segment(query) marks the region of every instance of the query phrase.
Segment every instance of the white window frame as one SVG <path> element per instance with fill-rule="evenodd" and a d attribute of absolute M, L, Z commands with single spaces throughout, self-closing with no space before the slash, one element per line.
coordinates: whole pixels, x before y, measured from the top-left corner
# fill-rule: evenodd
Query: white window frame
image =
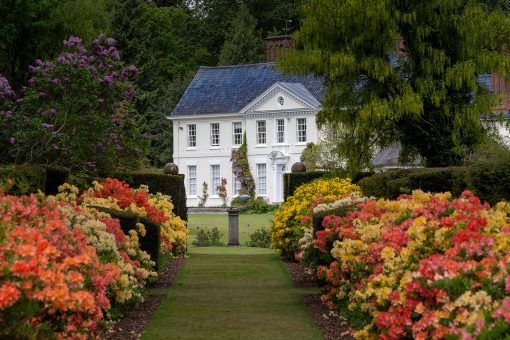
<path fill-rule="evenodd" d="M 257 196 L 267 196 L 267 164 L 265 163 L 258 163 L 256 164 L 257 176 L 257 183 L 256 188 Z M 265 169 L 264 170 L 263 176 L 261 176 L 261 168 Z"/>
<path fill-rule="evenodd" d="M 197 144 L 197 125 L 195 124 L 187 124 L 187 143 L 188 149 L 195 149 Z M 193 134 L 191 133 L 192 131 L 193 133 Z"/>
<path fill-rule="evenodd" d="M 267 141 L 267 121 L 265 120 L 257 120 L 256 123 L 256 135 L 257 141 L 256 139 L 257 145 L 266 145 Z M 261 131 L 261 123 L 263 123 L 264 131 Z M 262 140 L 262 136 L 263 138 L 263 142 L 261 142 Z"/>
<path fill-rule="evenodd" d="M 239 179 L 233 173 L 232 180 L 232 184 L 233 182 L 232 189 L 232 197 L 236 197 L 240 195 L 241 185 L 241 183 Z"/>
<path fill-rule="evenodd" d="M 221 173 L 220 171 L 221 169 L 219 164 L 211 164 L 210 167 L 210 176 L 211 180 L 210 191 L 211 196 L 215 197 L 219 197 L 219 192 L 217 188 L 221 183 Z M 217 176 L 219 177 L 215 177 L 215 169 L 217 169 Z"/>
<path fill-rule="evenodd" d="M 297 136 L 296 134 L 297 139 L 297 143 L 302 144 L 306 143 L 308 139 L 307 136 L 308 125 L 306 117 L 296 118 L 296 130 Z M 300 120 L 304 120 L 304 125 L 302 124 L 300 124 Z M 300 130 L 300 126 L 304 126 L 304 129 Z M 301 137 L 304 136 L 304 140 L 301 140 Z M 302 132 L 303 134 L 301 135 L 300 133 Z"/>
<path fill-rule="evenodd" d="M 212 123 L 210 123 L 210 143 L 211 147 L 219 147 L 220 143 L 220 123 L 216 122 Z M 216 130 L 217 127 L 217 132 Z"/>
<path fill-rule="evenodd" d="M 286 144 L 287 142 L 287 132 L 286 134 L 287 126 L 286 119 L 282 118 L 279 118 L 275 119 L 275 144 Z M 283 122 L 283 131 L 279 131 L 279 122 Z M 283 133 L 283 137 L 282 141 L 279 140 L 280 134 L 281 133 Z"/>
<path fill-rule="evenodd" d="M 234 146 L 238 146 L 242 145 L 243 141 L 243 129 L 242 122 L 232 122 L 232 128 L 233 138 L 232 142 Z M 238 124 L 240 126 L 241 132 L 236 132 L 236 124 Z"/>
<path fill-rule="evenodd" d="M 197 195 L 197 182 L 198 184 L 197 177 L 197 166 L 195 165 L 188 165 L 187 167 L 188 187 L 188 196 L 191 197 L 196 197 Z M 191 175 L 195 174 L 194 175 L 194 176 Z"/>

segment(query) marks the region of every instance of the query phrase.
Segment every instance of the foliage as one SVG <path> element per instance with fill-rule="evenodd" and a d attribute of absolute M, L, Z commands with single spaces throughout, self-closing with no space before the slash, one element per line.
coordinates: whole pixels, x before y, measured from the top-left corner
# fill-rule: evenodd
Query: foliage
<path fill-rule="evenodd" d="M 293 196 L 289 196 L 283 204 L 274 212 L 274 221 L 270 231 L 272 239 L 271 247 L 273 248 L 284 257 L 293 257 L 298 249 L 298 241 L 303 237 L 304 233 L 302 226 L 303 221 L 310 220 L 312 212 L 310 209 L 315 202 L 317 198 L 323 198 L 327 200 L 339 199 L 350 193 L 361 191 L 357 185 L 352 185 L 350 179 L 342 179 L 338 178 L 326 179 L 319 178 L 311 182 L 304 184 L 296 189 Z"/>
<path fill-rule="evenodd" d="M 220 185 L 218 185 L 216 189 L 220 198 L 222 199 L 223 203 L 223 205 L 221 206 L 226 207 L 227 205 L 227 201 L 228 197 L 226 185 L 227 185 L 227 179 L 223 177 L 222 176 Z"/>
<path fill-rule="evenodd" d="M 308 143 L 306 147 L 303 151 L 299 159 L 305 164 L 307 171 L 337 171 L 345 167 L 345 159 L 339 158 L 339 154 L 338 147 L 341 142 L 342 134 L 340 128 L 335 128 L 331 126 L 324 126 L 321 133 L 324 134 L 320 141 L 316 144 L 312 142 Z"/>
<path fill-rule="evenodd" d="M 303 2 L 302 11 L 304 18 L 301 28 L 293 37 L 298 49 L 290 51 L 281 63 L 283 70 L 305 74 L 312 73 L 325 77 L 327 91 L 318 122 L 339 126 L 342 137 L 338 155 L 348 160 L 347 169 L 352 173 L 370 167 L 370 162 L 377 148 L 399 141 L 404 147 L 402 156 L 412 156 L 418 153 L 425 159 L 427 166 L 458 165 L 481 139 L 484 133 L 479 118 L 480 113 L 489 113 L 497 100 L 482 84 L 477 83 L 478 76 L 493 71 L 504 76 L 508 74 L 510 59 L 505 52 L 509 35 L 503 32 L 510 32 L 510 18 L 501 12 L 491 11 L 479 1 L 382 1 L 366 0 L 353 3 L 330 0 L 312 0 Z"/>
<path fill-rule="evenodd" d="M 274 204 L 272 205 L 268 204 L 266 200 L 262 197 L 258 197 L 254 199 L 250 198 L 244 205 L 245 210 L 246 208 L 246 213 L 253 214 L 264 214 L 269 213 L 275 211 L 278 207 L 279 206 Z"/>
<path fill-rule="evenodd" d="M 232 171 L 234 175 L 240 182 L 241 186 L 240 191 L 240 195 L 245 194 L 254 197 L 255 193 L 255 184 L 249 165 L 247 151 L 247 142 L 246 133 L 244 133 L 243 138 L 243 142 L 241 146 L 237 149 L 233 149 L 232 152 L 230 161 L 232 162 Z"/>
<path fill-rule="evenodd" d="M 66 338 L 97 338 L 103 317 L 103 310 L 110 308 L 110 302 L 107 297 L 107 289 L 119 276 L 120 268 L 114 263 L 101 263 L 95 248 L 87 244 L 87 235 L 79 228 L 70 229 L 66 224 L 66 215 L 52 202 L 34 195 L 20 197 L 0 195 L 0 223 L 2 227 L 0 234 L 0 268 L 2 268 L 2 280 L 0 284 L 0 318 L 3 325 L 0 334 L 2 338 L 36 338 L 52 336 Z"/>
<path fill-rule="evenodd" d="M 258 229 L 250 235 L 250 241 L 246 241 L 246 246 L 252 247 L 269 248 L 271 243 L 271 236 L 267 229 L 261 228 L 259 229 Z"/>
<path fill-rule="evenodd" d="M 16 100 L 11 98 L 11 108 L 7 111 L 1 111 L 0 120 L 0 147 L 7 152 L 2 154 L 2 161 L 19 163 L 59 164 L 75 170 L 104 172 L 115 167 L 133 168 L 138 166 L 139 159 L 144 157 L 145 149 L 145 142 L 139 130 L 138 117 L 132 106 L 132 101 L 135 95 L 133 87 L 129 80 L 138 72 L 135 66 L 123 67 L 120 61 L 119 51 L 114 47 L 116 41 L 101 34 L 87 50 L 83 45 L 81 39 L 72 37 L 65 41 L 66 52 L 53 61 L 36 60 L 35 66 L 30 66 L 31 77 L 26 87 L 22 89 L 22 96 Z M 87 97 L 82 94 L 87 91 Z"/>
<path fill-rule="evenodd" d="M 245 3 L 241 1 L 235 17 L 232 21 L 231 26 L 225 37 L 225 41 L 219 53 L 219 65 L 228 65 L 251 64 L 262 61 L 264 57 L 264 44 L 259 34 L 256 30 L 256 21 L 250 13 Z"/>
<path fill-rule="evenodd" d="M 59 166 L 44 166 L 46 173 L 46 180 L 45 187 L 44 191 L 46 195 L 56 195 L 58 192 L 58 187 L 68 182 L 70 174 L 70 169 L 65 167 Z"/>
<path fill-rule="evenodd" d="M 199 195 L 199 202 L 198 207 L 204 207 L 206 203 L 209 196 L 208 189 L 208 184 L 204 181 L 202 185 L 202 194 L 201 198 Z"/>
<path fill-rule="evenodd" d="M 216 226 L 210 229 L 206 228 L 198 228 L 197 239 L 192 242 L 192 244 L 199 247 L 216 246 L 221 246 L 223 245 L 220 240 L 222 235 Z"/>
<path fill-rule="evenodd" d="M 324 231 L 318 231 L 313 244 L 320 252 L 330 252 L 333 258 L 330 264 L 319 267 L 317 275 L 327 282 L 328 293 L 322 297 L 332 306 L 338 301 L 347 297 L 350 309 L 359 308 L 370 315 L 373 321 L 356 335 L 362 338 L 377 336 L 385 339 L 416 338 L 444 338 L 448 336 L 475 337 L 479 334 L 488 332 L 503 320 L 508 322 L 507 297 L 509 274 L 507 263 L 508 257 L 508 229 L 510 207 L 506 202 L 498 203 L 493 209 L 467 191 L 453 201 L 450 194 L 427 194 L 416 190 L 412 195 L 404 195 L 398 201 L 380 200 L 369 200 L 358 205 L 356 210 L 340 216 L 331 215 L 324 218 Z"/>

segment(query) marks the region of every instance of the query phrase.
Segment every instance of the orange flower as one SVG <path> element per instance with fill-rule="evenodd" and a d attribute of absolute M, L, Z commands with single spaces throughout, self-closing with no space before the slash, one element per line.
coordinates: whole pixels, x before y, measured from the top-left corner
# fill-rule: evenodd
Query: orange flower
<path fill-rule="evenodd" d="M 18 288 L 15 284 L 8 282 L 7 282 L 1 285 L 0 288 L 0 309 L 4 309 L 13 305 L 14 305 L 19 298 L 21 294 Z"/>

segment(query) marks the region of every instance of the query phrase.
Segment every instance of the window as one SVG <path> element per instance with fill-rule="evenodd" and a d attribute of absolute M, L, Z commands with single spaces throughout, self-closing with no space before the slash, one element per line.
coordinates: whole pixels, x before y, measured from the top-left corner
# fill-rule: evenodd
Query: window
<path fill-rule="evenodd" d="M 188 195 L 191 196 L 196 196 L 197 194 L 197 180 L 196 165 L 192 165 L 188 166 Z"/>
<path fill-rule="evenodd" d="M 220 165 L 211 165 L 211 194 L 216 196 L 220 193 L 218 191 L 218 187 L 221 183 L 220 174 Z"/>
<path fill-rule="evenodd" d="M 257 195 L 262 196 L 266 195 L 267 192 L 266 187 L 266 164 L 262 163 L 263 164 L 257 164 Z"/>
<path fill-rule="evenodd" d="M 297 121 L 297 126 L 298 142 L 306 142 L 307 140 L 307 129 L 306 118 L 298 118 Z"/>
<path fill-rule="evenodd" d="M 239 179 L 239 178 L 234 175 L 233 177 L 234 179 L 233 184 L 234 182 L 233 189 L 233 196 L 238 196 L 240 195 L 241 183 Z"/>
<path fill-rule="evenodd" d="M 257 144 L 266 144 L 266 121 L 257 121 Z"/>
<path fill-rule="evenodd" d="M 189 124 L 188 127 L 188 146 L 189 148 L 193 148 L 196 147 L 196 125 L 194 124 Z"/>
<path fill-rule="evenodd" d="M 283 119 L 277 119 L 276 122 L 276 142 L 280 144 L 283 143 L 285 143 L 285 120 Z"/>
<path fill-rule="evenodd" d="M 211 123 L 211 146 L 219 146 L 220 140 L 220 132 L 219 123 Z"/>
<path fill-rule="evenodd" d="M 233 122 L 233 144 L 236 145 L 241 145 L 243 141 L 243 134 L 242 123 L 240 122 Z"/>

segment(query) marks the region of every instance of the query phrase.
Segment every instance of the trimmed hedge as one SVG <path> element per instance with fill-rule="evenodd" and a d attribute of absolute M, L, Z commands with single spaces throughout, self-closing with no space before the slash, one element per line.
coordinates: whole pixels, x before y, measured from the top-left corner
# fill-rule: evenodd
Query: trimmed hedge
<path fill-rule="evenodd" d="M 493 205 L 502 200 L 510 201 L 510 159 L 503 159 L 497 161 L 480 163 L 470 167 L 468 173 L 470 184 L 470 189 L 483 201 L 488 201 Z"/>
<path fill-rule="evenodd" d="M 42 166 L 46 169 L 46 176 L 45 191 L 46 195 L 54 195 L 58 194 L 58 187 L 63 184 L 68 182 L 71 172 L 69 168 L 61 166 L 51 165 L 46 165 Z"/>
<path fill-rule="evenodd" d="M 121 228 L 125 234 L 128 234 L 131 229 L 137 230 L 136 223 L 142 223 L 145 227 L 146 233 L 145 237 L 139 236 L 140 243 L 140 248 L 148 253 L 153 261 L 155 262 L 155 271 L 159 271 L 160 249 L 161 228 L 159 224 L 155 223 L 149 219 L 129 212 L 122 211 L 96 206 L 91 206 L 91 207 L 103 212 L 108 213 L 112 218 L 116 218 L 120 220 Z"/>
<path fill-rule="evenodd" d="M 118 172 L 113 174 L 113 177 L 126 182 L 130 184 L 131 187 L 138 187 L 141 185 L 146 185 L 149 187 L 149 191 L 153 193 L 160 192 L 163 194 L 171 196 L 172 202 L 174 206 L 173 212 L 183 220 L 187 221 L 186 191 L 184 181 L 184 175 L 181 174 L 177 175 L 168 175 L 161 172 L 134 172 L 128 173 Z"/>
<path fill-rule="evenodd" d="M 11 188 L 8 193 L 14 195 L 26 194 L 31 193 L 36 193 L 38 190 L 45 191 L 46 179 L 46 170 L 43 166 L 27 165 L 17 165 L 15 166 L 0 166 L 0 180 L 4 180 L 11 179 L 16 181 L 16 185 Z"/>
<path fill-rule="evenodd" d="M 284 197 L 285 201 L 288 197 L 293 195 L 295 190 L 300 186 L 304 184 L 325 176 L 329 174 L 327 172 L 319 171 L 309 171 L 311 172 L 291 173 L 287 173 L 283 175 L 284 183 Z"/>

